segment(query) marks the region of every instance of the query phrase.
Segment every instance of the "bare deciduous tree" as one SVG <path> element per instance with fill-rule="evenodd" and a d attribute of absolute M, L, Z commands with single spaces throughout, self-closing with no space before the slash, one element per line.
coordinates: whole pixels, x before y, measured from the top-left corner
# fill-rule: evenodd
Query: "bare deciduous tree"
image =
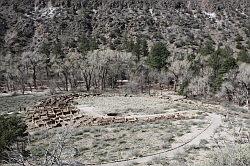
<path fill-rule="evenodd" d="M 250 86 L 250 65 L 245 63 L 242 63 L 239 67 L 239 72 L 237 76 L 238 83 L 239 82 L 242 86 L 242 88 L 244 92 L 245 96 L 245 103 L 249 110 L 249 102 Z"/>
<path fill-rule="evenodd" d="M 179 83 L 182 83 L 188 75 L 189 74 L 188 72 L 189 64 L 188 66 L 188 61 L 186 60 L 173 60 L 173 58 L 171 64 L 168 68 L 169 73 L 172 75 L 174 84 L 174 91 L 178 90 L 177 89 L 177 86 L 181 84 Z"/>

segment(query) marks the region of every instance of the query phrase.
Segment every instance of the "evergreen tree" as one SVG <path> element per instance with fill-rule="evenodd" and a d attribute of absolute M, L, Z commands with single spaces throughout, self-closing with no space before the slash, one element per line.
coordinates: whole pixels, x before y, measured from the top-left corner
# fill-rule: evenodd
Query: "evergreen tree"
<path fill-rule="evenodd" d="M 26 132 L 27 126 L 20 117 L 14 115 L 10 116 L 4 115 L 0 115 L 0 155 L 0 160 L 8 158 L 8 156 L 5 151 L 9 151 L 12 144 L 19 141 L 19 138 L 25 138 L 26 134 L 27 136 Z M 22 150 L 23 153 L 25 149 L 19 149 L 17 150 Z"/>
<path fill-rule="evenodd" d="M 249 39 L 246 43 L 247 45 L 247 49 L 249 49 L 250 51 L 250 41 Z"/>
<path fill-rule="evenodd" d="M 247 50 L 243 49 L 245 50 L 241 50 L 238 54 L 238 56 L 237 60 L 241 62 L 250 63 L 250 54 Z"/>
<path fill-rule="evenodd" d="M 95 38 L 91 38 L 88 40 L 89 46 L 89 51 L 94 51 L 94 50 L 98 49 L 98 43 L 96 39 Z"/>
<path fill-rule="evenodd" d="M 200 52 L 201 54 L 206 56 L 207 55 L 208 55 L 212 54 L 215 50 L 213 43 L 215 43 L 211 40 L 210 40 L 206 42 L 204 46 L 200 49 Z"/>
<path fill-rule="evenodd" d="M 210 56 L 209 60 L 209 64 L 212 68 L 213 70 L 213 74 L 210 79 L 210 85 L 212 88 L 214 92 L 218 91 L 224 81 L 224 75 L 230 71 L 230 70 L 238 67 L 236 61 L 234 57 L 233 59 L 233 54 L 232 50 L 228 47 L 224 47 L 226 48 L 219 48 Z"/>
<path fill-rule="evenodd" d="M 43 42 L 40 48 L 39 47 L 39 51 L 41 54 L 50 55 L 50 49 L 51 51 L 50 44 L 47 42 Z"/>
<path fill-rule="evenodd" d="M 149 65 L 150 66 L 155 69 L 160 70 L 165 67 L 167 63 L 166 61 L 169 56 L 170 56 L 170 52 L 168 51 L 166 45 L 160 42 L 158 43 L 156 43 L 152 48 L 150 52 L 150 54 L 147 60 L 147 61 Z"/>
<path fill-rule="evenodd" d="M 57 40 L 59 41 L 54 42 L 53 45 L 52 53 L 56 56 L 56 58 L 64 59 L 65 57 L 65 55 L 63 51 L 63 47 L 61 41 Z"/>
<path fill-rule="evenodd" d="M 128 52 L 132 52 L 134 48 L 135 44 L 133 40 L 131 38 L 126 44 L 126 49 Z"/>
<path fill-rule="evenodd" d="M 135 57 L 135 61 L 136 63 L 140 62 L 141 58 L 141 53 L 142 55 L 141 50 L 142 52 L 141 47 L 141 39 L 139 38 L 137 38 L 136 43 L 134 45 L 132 53 Z"/>
<path fill-rule="evenodd" d="M 148 57 L 149 53 L 148 48 L 147 40 L 143 39 L 142 42 L 142 47 L 141 45 L 142 49 L 142 56 L 144 57 Z"/>
<path fill-rule="evenodd" d="M 81 37 L 79 41 L 79 47 L 78 45 L 79 53 L 80 51 L 83 55 L 87 55 L 85 54 L 89 51 L 93 51 L 97 49 L 98 49 L 99 45 L 98 47 L 98 43 L 96 39 L 94 38 L 88 38 L 84 36 L 85 37 Z"/>

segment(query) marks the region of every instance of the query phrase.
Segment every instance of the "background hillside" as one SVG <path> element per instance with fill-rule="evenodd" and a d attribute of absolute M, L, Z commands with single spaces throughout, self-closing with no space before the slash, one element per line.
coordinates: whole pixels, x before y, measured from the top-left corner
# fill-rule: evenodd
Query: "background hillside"
<path fill-rule="evenodd" d="M 74 0 L 70 1 L 64 0 L 26 0 L 22 1 L 10 0 L 3 0 L 0 2 L 1 38 L 1 46 L 14 53 L 19 53 L 33 46 L 35 41 L 37 45 L 44 37 L 51 39 L 60 38 L 67 40 L 76 40 L 83 34 L 97 39 L 100 44 L 116 49 L 121 49 L 123 41 L 125 37 L 132 38 L 142 36 L 151 42 L 162 41 L 167 44 L 170 50 L 174 53 L 184 52 L 185 53 L 195 51 L 207 40 L 213 39 L 215 45 L 223 44 L 228 45 L 236 51 L 240 51 L 236 47 L 237 43 L 236 38 L 240 35 L 244 39 L 243 45 L 247 46 L 247 38 L 249 38 L 250 28 L 249 14 L 250 10 L 249 1 L 245 0 L 148 0 L 137 0 L 133 1 L 127 0 Z"/>
<path fill-rule="evenodd" d="M 128 79 L 133 80 L 139 84 L 143 82 L 158 83 L 162 80 L 168 84 L 174 84 L 175 89 L 185 94 L 200 95 L 214 94 L 221 90 L 223 83 L 231 84 L 224 87 L 227 98 L 233 98 L 235 92 L 244 98 L 240 103 L 245 105 L 249 91 L 249 80 L 240 80 L 248 77 L 250 57 L 249 53 L 250 45 L 250 1 L 244 0 L 125 0 L 0 0 L 0 46 L 1 84 L 9 90 L 16 89 L 15 84 L 24 88 L 29 85 L 37 88 L 37 80 L 43 82 L 52 78 L 67 85 L 66 90 L 68 90 L 68 84 L 81 79 L 85 82 L 87 91 L 98 84 L 87 76 L 93 74 L 88 72 L 82 76 L 81 74 L 73 76 L 70 71 L 73 67 L 69 65 L 71 61 L 75 68 L 78 68 L 70 55 L 86 55 L 87 51 L 100 50 L 108 50 L 109 55 L 125 51 L 130 54 L 125 59 L 126 65 L 114 74 L 110 74 L 109 70 L 113 72 L 113 68 L 118 69 L 115 62 L 112 69 L 102 70 L 95 75 L 105 74 L 110 76 L 105 82 L 100 75 L 102 87 L 114 87 L 115 79 Z M 163 76 L 151 79 L 153 81 L 146 81 L 147 68 Z M 161 46 L 166 47 L 167 51 L 154 54 L 152 50 L 157 43 L 161 43 L 159 47 L 155 47 L 154 51 L 162 50 Z M 106 59 L 114 60 L 112 56 L 107 56 L 104 52 L 105 65 L 109 64 Z M 86 60 L 80 66 L 89 66 L 94 65 Z M 160 60 L 154 57 L 160 55 Z M 159 66 L 159 61 L 165 61 Z M 240 90 L 234 90 L 238 85 Z M 122 60 L 118 63 L 125 64 Z M 66 60 L 69 56 L 72 60 Z"/>

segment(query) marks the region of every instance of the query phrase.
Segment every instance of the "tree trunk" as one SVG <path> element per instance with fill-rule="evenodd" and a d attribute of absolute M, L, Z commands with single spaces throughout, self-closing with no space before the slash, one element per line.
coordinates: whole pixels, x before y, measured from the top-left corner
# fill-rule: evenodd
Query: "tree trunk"
<path fill-rule="evenodd" d="M 174 78 L 174 85 L 173 89 L 176 93 L 178 80 L 179 79 L 178 76 L 174 71 L 170 70 L 169 71 L 173 74 Z"/>
<path fill-rule="evenodd" d="M 74 72 L 72 72 L 71 75 L 70 83 L 71 89 L 75 90 L 77 87 L 77 83 Z"/>
<path fill-rule="evenodd" d="M 162 95 L 163 88 L 161 83 L 159 84 L 160 88 L 160 95 Z"/>
<path fill-rule="evenodd" d="M 178 78 L 175 78 L 174 81 L 174 90 L 176 93 L 177 87 Z"/>
<path fill-rule="evenodd" d="M 247 96 L 246 103 L 247 108 L 249 111 L 249 105 L 250 95 L 249 97 L 250 91 L 250 87 L 246 85 L 246 94 L 247 92 L 246 98 Z"/>
<path fill-rule="evenodd" d="M 10 87 L 9 80 L 10 79 L 6 78 L 6 84 L 8 92 L 10 91 Z"/>
<path fill-rule="evenodd" d="M 150 96 L 151 94 L 151 84 L 148 76 L 147 80 L 148 84 L 148 92 Z"/>
<path fill-rule="evenodd" d="M 145 80 L 143 76 L 139 76 L 142 78 L 139 78 L 140 90 L 142 94 L 144 91 Z"/>
<path fill-rule="evenodd" d="M 150 96 L 151 94 L 151 86 L 149 82 L 148 87 L 148 92 Z"/>
<path fill-rule="evenodd" d="M 23 79 L 21 85 L 22 89 L 21 87 L 22 91 L 23 96 L 25 92 L 25 87 Z"/>
<path fill-rule="evenodd" d="M 12 83 L 12 92 L 17 90 L 16 89 L 16 88 L 14 83 Z"/>
<path fill-rule="evenodd" d="M 104 90 L 106 87 L 106 79 L 107 73 L 107 69 L 104 69 L 102 73 L 101 84 L 101 90 Z"/>
<path fill-rule="evenodd" d="M 33 76 L 32 74 L 33 79 L 33 83 L 36 90 L 37 90 L 37 78 L 36 71 L 36 67 L 37 66 L 33 65 Z"/>
<path fill-rule="evenodd" d="M 141 92 L 142 94 L 144 90 L 142 83 L 141 84 L 140 88 Z"/>
<path fill-rule="evenodd" d="M 67 72 L 63 72 L 63 73 L 65 80 L 65 90 L 68 91 L 68 73 Z"/>
<path fill-rule="evenodd" d="M 32 87 L 31 83 L 28 83 L 31 93 L 32 91 Z"/>
<path fill-rule="evenodd" d="M 243 86 L 246 90 L 246 103 L 245 103 L 248 110 L 249 110 L 249 101 L 250 97 L 249 96 L 250 92 L 250 88 L 249 84 L 246 83 L 242 81 L 243 82 L 241 82 Z"/>
<path fill-rule="evenodd" d="M 48 70 L 48 65 L 46 63 L 46 68 L 45 66 L 47 80 L 50 80 L 49 69 Z"/>
<path fill-rule="evenodd" d="M 83 73 L 84 81 L 85 79 L 85 84 L 87 91 L 90 91 L 91 86 L 92 76 L 93 69 L 90 71 L 86 71 Z"/>
<path fill-rule="evenodd" d="M 88 78 L 87 74 L 84 74 L 85 83 L 86 89 L 89 93 L 90 90 L 90 78 Z"/>

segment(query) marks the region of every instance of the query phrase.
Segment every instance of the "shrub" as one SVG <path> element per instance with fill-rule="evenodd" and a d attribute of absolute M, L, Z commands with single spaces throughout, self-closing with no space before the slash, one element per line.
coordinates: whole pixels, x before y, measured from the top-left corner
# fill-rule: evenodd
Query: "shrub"
<path fill-rule="evenodd" d="M 12 115 L 0 115 L 0 156 L 0 160 L 6 159 L 7 155 L 8 154 L 6 153 L 11 151 L 11 147 L 14 143 L 24 141 L 23 139 L 21 140 L 20 138 L 25 138 L 27 126 L 26 125 L 22 120 L 20 116 Z M 25 149 L 21 149 L 22 151 Z M 18 150 L 20 150 L 19 148 Z"/>
<path fill-rule="evenodd" d="M 236 44 L 236 48 L 240 50 L 243 49 L 244 49 L 244 47 L 241 42 L 237 42 Z"/>
<path fill-rule="evenodd" d="M 223 48 L 219 48 L 210 56 L 208 60 L 210 68 L 211 66 L 213 70 L 213 74 L 210 78 L 210 85 L 212 88 L 214 92 L 218 91 L 224 81 L 224 78 L 225 74 L 229 72 L 229 71 L 238 67 L 236 61 L 236 59 L 234 59 L 232 50 L 230 48 L 227 47 Z"/>
<path fill-rule="evenodd" d="M 244 40 L 242 36 L 238 34 L 235 39 L 235 41 L 239 42 Z"/>
<path fill-rule="evenodd" d="M 210 155 L 209 160 L 204 164 L 201 165 L 210 166 L 249 166 L 250 164 L 250 145 L 238 145 L 233 147 L 228 147 L 219 151 L 216 151 L 211 154 Z"/>
<path fill-rule="evenodd" d="M 201 48 L 199 52 L 202 54 L 200 55 L 204 55 L 204 56 L 212 54 L 215 50 L 214 43 L 212 40 L 208 40 L 210 41 L 207 41 L 203 47 Z"/>
<path fill-rule="evenodd" d="M 247 49 L 250 49 L 250 41 L 249 39 L 246 43 L 247 45 Z"/>
<path fill-rule="evenodd" d="M 238 57 L 237 60 L 241 62 L 250 63 L 250 55 L 246 50 L 242 50 L 238 53 Z"/>
<path fill-rule="evenodd" d="M 188 61 L 193 62 L 191 61 L 195 60 L 196 56 L 195 54 L 189 54 L 187 57 Z"/>

